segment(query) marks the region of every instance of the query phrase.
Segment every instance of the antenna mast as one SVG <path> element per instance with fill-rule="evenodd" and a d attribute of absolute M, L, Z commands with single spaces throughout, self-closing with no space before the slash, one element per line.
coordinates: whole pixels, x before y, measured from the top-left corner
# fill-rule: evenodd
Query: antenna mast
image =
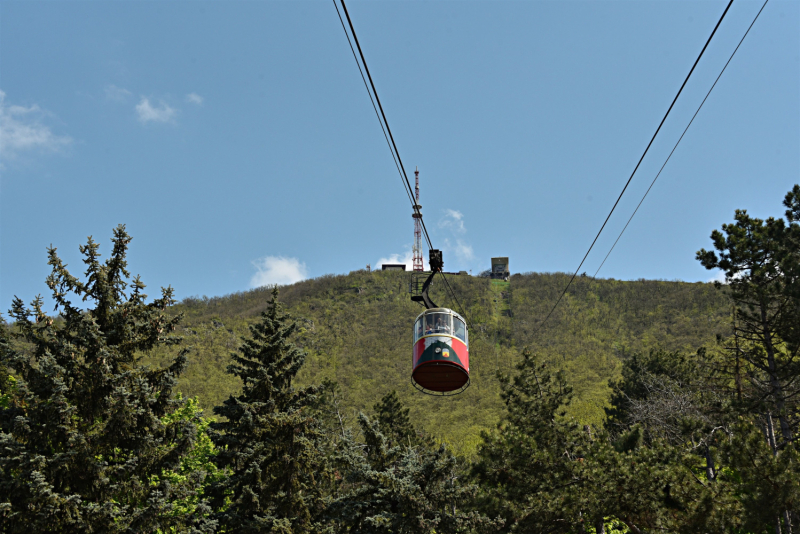
<path fill-rule="evenodd" d="M 421 242 L 422 231 L 421 222 L 421 206 L 419 203 L 419 173 L 418 168 L 415 168 L 415 201 L 414 212 L 412 216 L 414 219 L 414 234 L 413 257 L 413 272 L 423 272 L 424 270 Z"/>

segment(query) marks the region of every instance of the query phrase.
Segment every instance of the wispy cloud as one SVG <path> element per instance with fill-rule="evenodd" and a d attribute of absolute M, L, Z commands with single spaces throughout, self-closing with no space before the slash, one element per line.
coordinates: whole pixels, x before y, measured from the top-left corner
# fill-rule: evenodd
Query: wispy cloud
<path fill-rule="evenodd" d="M 104 90 L 106 99 L 111 101 L 118 102 L 125 102 L 132 96 L 131 92 L 123 88 L 111 84 L 106 86 Z"/>
<path fill-rule="evenodd" d="M 449 231 L 451 236 L 444 239 L 445 250 L 453 253 L 462 266 L 470 264 L 476 258 L 472 247 L 465 238 L 466 230 L 463 213 L 457 210 L 449 209 L 445 209 L 444 217 L 438 223 L 439 228 Z"/>
<path fill-rule="evenodd" d="M 295 258 L 289 258 L 278 256 L 267 256 L 251 262 L 257 271 L 252 277 L 250 281 L 251 288 L 259 287 L 277 284 L 282 285 L 292 284 L 307 278 L 307 270 L 306 265 Z"/>
<path fill-rule="evenodd" d="M 453 248 L 457 258 L 464 263 L 472 262 L 475 258 L 474 252 L 472 246 L 463 240 L 461 239 L 456 239 L 456 244 Z"/>
<path fill-rule="evenodd" d="M 57 152 L 72 143 L 72 139 L 67 136 L 55 135 L 48 126 L 42 123 L 42 119 L 48 114 L 37 105 L 32 105 L 28 107 L 15 105 L 6 105 L 5 101 L 6 93 L 0 90 L 0 155 L 5 159 L 12 159 L 21 153 L 36 150 L 52 152 Z"/>
<path fill-rule="evenodd" d="M 453 233 L 464 234 L 466 230 L 463 219 L 463 214 L 459 211 L 451 209 L 445 209 L 445 216 L 439 223 L 439 227 L 451 230 Z"/>
<path fill-rule="evenodd" d="M 167 105 L 164 101 L 160 101 L 158 106 L 152 105 L 149 99 L 142 96 L 140 101 L 135 108 L 139 121 L 144 124 L 150 122 L 157 122 L 166 123 L 173 122 L 177 114 L 177 110 Z"/>
<path fill-rule="evenodd" d="M 201 105 L 203 103 L 204 99 L 203 97 L 195 93 L 190 93 L 186 95 L 186 102 L 197 105 Z"/>

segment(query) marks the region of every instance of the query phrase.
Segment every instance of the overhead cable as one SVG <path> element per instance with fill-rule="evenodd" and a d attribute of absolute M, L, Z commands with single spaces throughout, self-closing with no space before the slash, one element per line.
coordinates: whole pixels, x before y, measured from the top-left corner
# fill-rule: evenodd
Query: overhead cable
<path fill-rule="evenodd" d="M 433 248 L 427 229 L 413 195 L 410 183 L 405 170 L 374 84 L 344 0 L 340 0 L 350 28 L 349 34 L 340 13 L 336 0 L 332 0 L 339 18 L 366 89 L 388 145 L 406 191 L 415 213 L 420 215 L 420 220 L 429 248 Z M 454 291 L 445 276 L 440 272 L 446 289 L 454 299 L 469 326 L 469 320 Z M 362 61 L 357 57 L 350 38 L 351 32 Z M 364 77 L 364 70 L 367 74 L 367 78 Z M 366 83 L 369 78 L 369 85 Z M 361 68 L 362 62 L 364 69 Z"/>
<path fill-rule="evenodd" d="M 362 50 L 351 19 L 344 0 L 340 0 L 346 17 L 362 63 L 377 103 L 384 124 L 391 144 L 390 149 L 393 149 L 400 167 L 401 173 L 408 191 L 410 193 L 412 189 L 398 150 L 386 117 Z M 433 247 L 423 219 L 415 201 L 411 201 L 415 213 L 419 215 L 428 246 L 432 249 Z"/>
<path fill-rule="evenodd" d="M 746 37 L 768 2 L 770 0 L 766 0 L 753 20 L 714 82 L 706 95 L 668 156 L 630 217 L 607 254 L 593 276 L 595 278 L 606 261 L 625 231 L 663 170 L 701 109 L 714 88 Z"/>
<path fill-rule="evenodd" d="M 732 4 L 734 0 L 730 0 L 716 25 L 697 58 L 676 95 L 638 162 L 613 206 L 576 270 L 571 277 L 569 281 L 545 319 L 539 324 L 537 331 L 542 328 L 553 313 L 571 285 L 598 239 L 625 192 L 659 132 L 670 112 L 704 53 Z"/>
<path fill-rule="evenodd" d="M 467 329 L 471 328 L 470 322 L 464 309 L 461 305 L 454 291 L 450 285 L 449 282 L 443 273 L 440 270 L 439 273 L 441 276 L 447 289 L 450 293 L 453 298 L 461 311 L 461 314 L 464 318 L 467 324 Z"/>
<path fill-rule="evenodd" d="M 386 132 L 386 129 L 375 104 L 374 98 L 365 78 L 359 61 L 357 57 L 351 41 L 350 36 L 345 26 L 338 7 L 336 0 L 333 0 L 339 19 L 348 41 L 352 53 L 355 60 L 372 105 L 382 130 L 385 139 L 388 145 L 396 167 L 398 171 L 404 190 L 412 204 L 415 204 L 412 193 L 406 186 L 396 157 Z"/>

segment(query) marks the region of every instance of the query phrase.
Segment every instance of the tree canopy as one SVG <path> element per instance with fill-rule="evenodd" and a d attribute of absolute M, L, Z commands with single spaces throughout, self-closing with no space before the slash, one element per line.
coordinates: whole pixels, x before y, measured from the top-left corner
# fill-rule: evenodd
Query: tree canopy
<path fill-rule="evenodd" d="M 700 250 L 696 257 L 707 269 L 722 269 L 726 283 L 706 284 L 579 279 L 569 291 L 553 321 L 539 328 L 565 277 L 530 273 L 499 283 L 477 277 L 454 277 L 469 315 L 472 386 L 459 397 L 423 397 L 407 385 L 413 309 L 402 273 L 352 273 L 216 299 L 175 301 L 170 286 L 149 301 L 142 281 L 127 271 L 128 236 L 123 225 L 114 230 L 111 253 L 104 262 L 92 237 L 80 249 L 85 267 L 82 278 L 71 274 L 53 247 L 47 251 L 52 272 L 46 280 L 56 310 L 49 315 L 40 296 L 27 305 L 15 297 L 7 321 L 0 321 L 0 529 L 4 532 L 131 532 L 422 533 L 537 532 L 586 534 L 647 532 L 789 534 L 798 527 L 800 478 L 800 187 L 795 186 L 784 198 L 784 216 L 757 220 L 741 210 L 710 237 L 714 250 Z"/>

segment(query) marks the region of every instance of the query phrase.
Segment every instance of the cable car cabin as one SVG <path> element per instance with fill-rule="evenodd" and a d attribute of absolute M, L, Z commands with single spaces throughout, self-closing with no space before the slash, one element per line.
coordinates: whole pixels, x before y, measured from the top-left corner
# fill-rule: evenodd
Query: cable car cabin
<path fill-rule="evenodd" d="M 419 315 L 414 325 L 414 338 L 412 368 L 412 383 L 420 390 L 437 394 L 457 393 L 463 391 L 469 384 L 469 368 L 468 335 L 466 323 L 458 313 L 446 308 L 430 308 Z"/>

